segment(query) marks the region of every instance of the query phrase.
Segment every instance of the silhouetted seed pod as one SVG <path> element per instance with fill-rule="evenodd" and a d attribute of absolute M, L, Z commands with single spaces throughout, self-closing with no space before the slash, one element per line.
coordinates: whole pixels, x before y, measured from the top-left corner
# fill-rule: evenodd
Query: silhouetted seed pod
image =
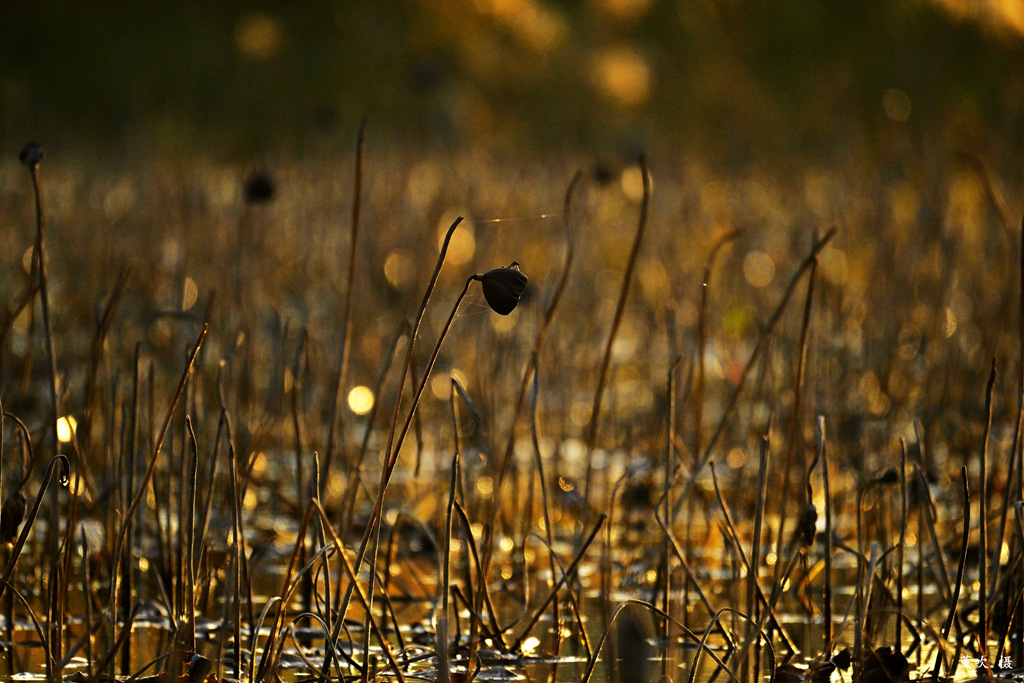
<path fill-rule="evenodd" d="M 897 483 L 899 480 L 899 471 L 895 468 L 889 468 L 875 481 L 879 484 L 888 484 Z"/>
<path fill-rule="evenodd" d="M 850 666 L 852 662 L 852 653 L 851 648 L 847 647 L 834 655 L 830 660 L 835 666 L 842 670 L 847 670 Z"/>
<path fill-rule="evenodd" d="M 792 664 L 785 663 L 777 666 L 774 679 L 778 683 L 801 683 L 803 680 L 804 671 Z"/>
<path fill-rule="evenodd" d="M 193 654 L 190 661 L 189 668 L 189 683 L 202 683 L 212 668 L 212 664 L 208 658 L 198 654 Z"/>
<path fill-rule="evenodd" d="M 485 298 L 492 310 L 502 315 L 508 315 L 517 305 L 529 279 L 519 270 L 518 264 L 514 261 L 510 266 L 490 270 L 479 277 Z"/>
<path fill-rule="evenodd" d="M 265 203 L 270 201 L 273 197 L 276 187 L 274 180 L 266 171 L 255 171 L 246 180 L 244 186 L 244 198 L 247 203 Z"/>
<path fill-rule="evenodd" d="M 834 673 L 838 667 L 831 661 L 825 661 L 812 671 L 811 676 L 812 683 L 830 683 L 833 671 Z"/>
<path fill-rule="evenodd" d="M 29 142 L 24 146 L 19 154 L 19 159 L 22 164 L 31 167 L 37 166 L 41 161 L 44 155 L 44 150 L 41 145 L 35 142 Z"/>
<path fill-rule="evenodd" d="M 809 546 L 813 544 L 815 536 L 815 527 L 818 516 L 815 505 L 809 502 L 801 514 L 798 524 L 798 531 L 801 540 L 804 545 Z"/>
<path fill-rule="evenodd" d="M 19 487 L 9 495 L 0 508 L 0 544 L 12 543 L 16 538 L 20 526 L 24 518 L 27 506 L 27 500 Z"/>
<path fill-rule="evenodd" d="M 900 652 L 890 647 L 879 647 L 873 652 L 869 654 L 860 675 L 860 679 L 866 683 L 900 683 L 908 680 L 910 666 L 906 657 Z"/>

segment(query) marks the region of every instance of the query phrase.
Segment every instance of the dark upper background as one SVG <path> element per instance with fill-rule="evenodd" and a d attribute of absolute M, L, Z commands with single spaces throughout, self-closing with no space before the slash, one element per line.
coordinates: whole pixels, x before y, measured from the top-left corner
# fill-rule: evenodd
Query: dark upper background
<path fill-rule="evenodd" d="M 1024 134 L 1024 11 L 1019 0 L 1004 0 L 1008 17 L 978 2 L 970 15 L 926 0 L 789 1 L 639 0 L 406 0 L 390 2 L 203 3 L 73 2 L 0 2 L 0 143 L 9 157 L 29 138 L 82 154 L 171 157 L 197 155 L 232 163 L 282 154 L 301 159 L 311 153 L 348 151 L 358 119 L 367 114 L 376 136 L 389 144 L 449 148 L 476 146 L 534 155 L 584 151 L 630 154 L 641 148 L 665 155 L 687 150 L 727 165 L 805 157 L 884 156 L 897 134 L 902 144 L 968 149 L 1004 168 L 1019 168 Z"/>

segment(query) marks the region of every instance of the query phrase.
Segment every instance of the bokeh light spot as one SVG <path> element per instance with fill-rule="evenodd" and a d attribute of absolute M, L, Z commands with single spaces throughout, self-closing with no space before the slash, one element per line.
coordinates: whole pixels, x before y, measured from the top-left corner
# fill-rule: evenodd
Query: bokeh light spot
<path fill-rule="evenodd" d="M 908 120 L 911 114 L 912 108 L 911 100 L 907 93 L 899 89 L 891 88 L 885 91 L 882 100 L 884 110 L 888 118 L 897 122 L 904 122 Z"/>
<path fill-rule="evenodd" d="M 77 420 L 72 416 L 65 416 L 58 419 L 56 424 L 58 440 L 63 443 L 67 443 L 71 441 L 75 432 L 77 425 Z"/>
<path fill-rule="evenodd" d="M 272 17 L 262 12 L 254 12 L 244 16 L 237 25 L 235 32 L 235 40 L 237 48 L 246 56 L 256 59 L 266 59 L 272 57 L 279 51 L 282 40 L 281 30 L 278 21 Z"/>
<path fill-rule="evenodd" d="M 631 200 L 637 202 L 642 201 L 644 192 L 643 181 L 643 175 L 641 167 L 637 164 L 624 169 L 621 176 L 621 187 L 624 194 Z M 650 175 L 648 179 L 650 183 Z"/>
<path fill-rule="evenodd" d="M 396 289 L 401 289 L 411 282 L 414 273 L 415 265 L 413 260 L 407 251 L 403 250 L 394 250 L 389 253 L 384 262 L 384 271 L 385 277 L 390 285 Z"/>
<path fill-rule="evenodd" d="M 360 385 L 353 388 L 348 395 L 348 404 L 351 411 L 358 415 L 364 415 L 370 412 L 373 407 L 375 398 L 372 390 L 365 386 Z"/>
<path fill-rule="evenodd" d="M 448 249 L 446 261 L 452 265 L 456 266 L 465 264 L 472 258 L 475 251 L 474 227 L 470 221 L 464 220 L 456 229 L 451 238 Z M 445 236 L 452 223 L 444 218 L 438 228 L 438 248 L 440 249 L 443 244 Z"/>
<path fill-rule="evenodd" d="M 744 259 L 743 266 L 743 271 L 745 279 L 753 286 L 759 288 L 765 287 L 771 283 L 775 275 L 775 267 L 774 262 L 770 255 L 765 252 L 756 250 L 748 253 Z"/>
<path fill-rule="evenodd" d="M 649 100 L 651 87 L 651 76 L 650 69 L 646 61 L 640 54 L 628 47 L 616 47 L 599 54 L 595 62 L 594 81 L 600 93 L 610 100 L 623 106 L 630 107 L 641 105 Z"/>
<path fill-rule="evenodd" d="M 196 282 L 190 277 L 186 276 L 183 287 L 183 291 L 181 309 L 183 311 L 188 311 L 196 304 L 198 297 L 198 288 Z"/>

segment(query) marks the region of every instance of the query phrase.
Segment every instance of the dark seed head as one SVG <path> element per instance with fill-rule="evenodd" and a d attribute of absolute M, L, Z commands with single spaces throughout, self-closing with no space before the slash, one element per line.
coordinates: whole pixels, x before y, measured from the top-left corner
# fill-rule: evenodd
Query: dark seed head
<path fill-rule="evenodd" d="M 254 171 L 246 180 L 244 186 L 244 198 L 247 203 L 265 203 L 270 201 L 273 197 L 276 187 L 274 180 L 266 171 Z"/>
<path fill-rule="evenodd" d="M 812 671 L 811 678 L 814 683 L 830 683 L 832 674 L 837 668 L 835 664 L 831 661 L 826 661 Z"/>
<path fill-rule="evenodd" d="M 29 142 L 24 146 L 19 154 L 19 159 L 21 163 L 27 166 L 32 167 L 38 166 L 42 159 L 45 152 L 41 145 L 35 142 Z"/>
<path fill-rule="evenodd" d="M 876 481 L 880 484 L 888 484 L 897 483 L 899 480 L 899 471 L 895 468 L 888 468 Z"/>
<path fill-rule="evenodd" d="M 852 662 L 852 651 L 848 646 L 833 656 L 830 661 L 838 668 L 844 670 L 848 669 Z"/>
<path fill-rule="evenodd" d="M 798 533 L 803 544 L 809 546 L 813 544 L 815 536 L 815 528 L 818 515 L 814 504 L 808 503 L 800 516 L 798 524 Z"/>
<path fill-rule="evenodd" d="M 19 487 L 9 495 L 2 505 L 2 517 L 0 517 L 0 543 L 5 544 L 12 543 L 16 537 L 26 511 L 27 503 L 26 498 Z"/>
<path fill-rule="evenodd" d="M 804 671 L 794 665 L 786 663 L 778 665 L 775 672 L 775 680 L 779 683 L 801 683 L 803 680 Z"/>
<path fill-rule="evenodd" d="M 889 647 L 880 647 L 873 652 L 869 654 L 859 677 L 866 683 L 899 683 L 907 681 L 910 667 L 908 660 L 902 653 Z"/>
<path fill-rule="evenodd" d="M 198 654 L 193 654 L 190 660 L 189 669 L 189 683 L 200 683 L 205 680 L 206 676 L 212 669 L 212 664 L 208 658 Z"/>
<path fill-rule="evenodd" d="M 520 271 L 517 263 L 513 262 L 510 266 L 491 270 L 477 277 L 481 283 L 485 298 L 492 310 L 502 315 L 508 315 L 517 305 L 529 279 Z"/>

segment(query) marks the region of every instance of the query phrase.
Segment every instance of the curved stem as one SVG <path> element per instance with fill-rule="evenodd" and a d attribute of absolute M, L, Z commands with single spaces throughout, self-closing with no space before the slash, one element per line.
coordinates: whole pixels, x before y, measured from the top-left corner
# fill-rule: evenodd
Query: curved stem
<path fill-rule="evenodd" d="M 70 465 L 67 457 L 61 454 L 57 454 L 50 459 L 43 481 L 29 514 L 25 522 L 20 535 L 13 548 L 3 575 L 0 579 L 0 599 L 4 595 L 13 575 L 16 565 L 31 529 L 53 474 L 54 469 L 57 464 L 61 464 L 60 483 L 66 487 L 70 479 Z"/>

